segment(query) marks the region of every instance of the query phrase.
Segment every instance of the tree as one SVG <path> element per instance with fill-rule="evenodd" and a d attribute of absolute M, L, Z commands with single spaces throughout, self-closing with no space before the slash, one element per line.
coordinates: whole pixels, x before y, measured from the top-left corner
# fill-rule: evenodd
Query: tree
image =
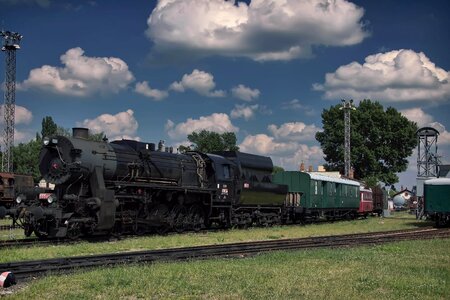
<path fill-rule="evenodd" d="M 43 118 L 42 123 L 41 136 L 44 137 L 48 137 L 56 134 L 58 129 L 58 127 L 56 123 L 53 120 L 51 116 L 47 116 Z"/>
<path fill-rule="evenodd" d="M 274 165 L 273 168 L 272 174 L 276 174 L 276 173 L 285 171 L 283 167 L 278 166 Z"/>
<path fill-rule="evenodd" d="M 194 132 L 188 135 L 188 140 L 193 143 L 193 150 L 202 152 L 209 153 L 216 151 L 238 151 L 239 147 L 236 145 L 237 139 L 235 133 L 231 132 L 227 132 L 220 134 L 219 133 L 205 130 L 202 130 L 200 133 Z M 190 149 L 190 147 L 183 147 L 182 150 Z"/>
<path fill-rule="evenodd" d="M 417 124 L 410 121 L 395 109 L 389 106 L 385 111 L 381 103 L 363 99 L 356 110 L 351 112 L 351 161 L 355 178 L 365 180 L 375 185 L 378 181 L 391 185 L 399 181 L 396 173 L 407 170 L 408 162 L 406 158 L 411 155 L 417 143 L 416 136 Z M 343 171 L 344 167 L 344 112 L 340 109 L 341 105 L 336 105 L 324 110 L 322 114 L 323 131 L 316 134 L 316 138 L 321 145 L 327 162 L 326 169 Z"/>
<path fill-rule="evenodd" d="M 42 144 L 40 139 L 30 140 L 28 143 L 21 143 L 16 146 L 12 148 L 13 154 L 13 171 L 16 173 L 32 175 L 36 183 L 40 179 L 39 162 L 39 155 Z"/>

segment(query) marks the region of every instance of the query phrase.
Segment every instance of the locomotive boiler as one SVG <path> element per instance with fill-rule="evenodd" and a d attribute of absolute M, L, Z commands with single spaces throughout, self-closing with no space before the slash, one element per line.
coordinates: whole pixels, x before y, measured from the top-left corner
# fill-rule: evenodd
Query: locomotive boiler
<path fill-rule="evenodd" d="M 41 237 L 68 237 L 75 238 L 81 235 L 107 234 L 128 232 L 141 233 L 155 230 L 160 233 L 170 230 L 182 231 L 188 229 L 197 230 L 214 223 L 225 227 L 233 225 L 251 224 L 256 221 L 262 224 L 276 223 L 280 221 L 280 210 L 287 190 L 286 186 L 272 183 L 270 177 L 273 165 L 270 158 L 236 152 L 225 152 L 214 154 L 195 152 L 176 154 L 160 145 L 157 150 L 154 144 L 131 140 L 107 141 L 92 141 L 88 139 L 88 130 L 83 128 L 74 128 L 73 137 L 57 136 L 44 138 L 40 158 L 39 170 L 45 180 L 56 185 L 53 192 L 41 193 L 36 198 L 22 200 L 20 204 L 13 212 L 24 228 L 26 236 L 34 233 Z M 266 203 L 256 199 L 271 199 Z"/>

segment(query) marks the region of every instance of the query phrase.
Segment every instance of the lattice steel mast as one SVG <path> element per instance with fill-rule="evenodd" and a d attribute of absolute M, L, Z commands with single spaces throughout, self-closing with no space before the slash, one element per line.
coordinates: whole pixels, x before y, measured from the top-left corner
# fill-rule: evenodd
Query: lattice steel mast
<path fill-rule="evenodd" d="M 346 177 L 350 177 L 351 164 L 351 142 L 350 144 L 351 136 L 351 116 L 350 114 L 351 110 L 356 110 L 356 109 L 353 105 L 353 100 L 348 101 L 344 100 L 342 100 L 342 106 L 343 107 L 339 108 L 344 110 L 344 124 L 345 128 L 344 137 L 344 163 L 345 175 Z"/>
<path fill-rule="evenodd" d="M 6 70 L 5 75 L 5 88 L 3 112 L 5 121 L 4 136 L 4 144 L 5 146 L 2 158 L 2 171 L 7 172 L 13 172 L 13 161 L 12 148 L 14 144 L 15 109 L 15 90 L 16 68 L 16 50 L 20 49 L 19 44 L 23 36 L 16 32 L 5 31 L 1 30 L 0 34 L 3 39 L 3 44 L 2 51 L 4 51 L 6 55 L 5 66 Z"/>

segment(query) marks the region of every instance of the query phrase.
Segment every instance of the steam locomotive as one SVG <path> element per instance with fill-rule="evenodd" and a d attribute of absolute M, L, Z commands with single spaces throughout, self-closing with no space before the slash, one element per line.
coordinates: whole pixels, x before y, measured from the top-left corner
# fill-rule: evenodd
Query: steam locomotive
<path fill-rule="evenodd" d="M 55 184 L 55 190 L 43 192 L 36 190 L 19 194 L 16 200 L 17 205 L 8 209 L 0 207 L 0 218 L 7 214 L 13 217 L 14 221 L 24 228 L 25 236 L 35 235 L 44 238 L 76 238 L 82 235 L 104 235 L 128 233 L 142 234 L 149 232 L 165 233 L 170 230 L 181 232 L 185 230 L 198 230 L 213 226 L 227 228 L 232 226 L 245 227 L 254 225 L 269 226 L 274 224 L 303 222 L 322 218 L 331 219 L 354 218 L 367 213 L 360 192 L 360 182 L 294 171 L 281 172 L 272 177 L 273 164 L 271 158 L 234 151 L 207 153 L 192 151 L 181 154 L 175 153 L 162 145 L 131 140 L 107 141 L 90 141 L 87 128 L 73 128 L 73 137 L 57 136 L 43 138 L 39 167 L 41 174 L 47 182 Z"/>
<path fill-rule="evenodd" d="M 73 128 L 73 137 L 55 136 L 43 139 L 39 168 L 45 181 L 56 184 L 53 192 L 39 193 L 38 197 L 21 194 L 16 200 L 18 205 L 0 213 L 12 215 L 23 227 L 27 236 L 33 233 L 39 237 L 63 237 L 76 238 L 81 235 L 118 234 L 127 232 L 142 233 L 153 231 L 163 233 L 169 230 L 196 230 L 216 224 L 223 227 L 242 226 L 255 222 L 262 225 L 268 225 L 281 222 L 283 205 L 287 191 L 286 185 L 272 183 L 270 175 L 273 167 L 271 158 L 238 152 L 225 152 L 210 154 L 195 152 L 176 154 L 161 145 L 156 149 L 155 144 L 131 140 L 107 141 L 88 141 L 88 130 L 84 128 Z"/>

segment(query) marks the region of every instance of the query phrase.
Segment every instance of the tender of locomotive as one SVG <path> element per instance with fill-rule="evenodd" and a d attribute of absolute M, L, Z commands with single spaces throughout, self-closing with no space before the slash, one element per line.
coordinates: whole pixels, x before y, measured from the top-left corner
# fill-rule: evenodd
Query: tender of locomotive
<path fill-rule="evenodd" d="M 358 210 L 360 206 L 360 194 L 359 192 L 360 184 L 356 181 L 313 174 L 295 171 L 285 171 L 274 174 L 274 183 L 289 185 L 289 193 L 285 205 L 289 213 L 289 218 L 295 221 L 314 220 L 323 217 L 328 219 L 351 218 L 355 218 L 358 214 Z"/>
<path fill-rule="evenodd" d="M 435 220 L 437 227 L 450 226 L 450 178 L 435 178 L 424 181 L 424 200 L 425 214 Z"/>
<path fill-rule="evenodd" d="M 186 229 L 198 230 L 213 223 L 226 227 L 234 225 L 248 225 L 256 223 L 267 225 L 280 222 L 280 212 L 287 190 L 286 186 L 271 183 L 272 162 L 271 158 L 236 152 L 227 152 L 215 154 L 207 154 L 196 152 L 188 152 L 184 154 L 175 154 L 163 149 L 156 151 L 154 144 L 128 140 L 95 142 L 88 140 L 88 130 L 83 128 L 75 128 L 73 137 L 56 136 L 44 139 L 44 145 L 40 154 L 40 171 L 46 181 L 56 184 L 54 192 L 40 194 L 38 199 L 23 199 L 20 206 L 8 212 L 13 215 L 23 224 L 26 236 L 34 233 L 41 237 L 77 237 L 82 234 L 91 235 L 129 232 L 142 233 L 153 230 L 161 233 L 173 229 L 180 232 Z"/>

